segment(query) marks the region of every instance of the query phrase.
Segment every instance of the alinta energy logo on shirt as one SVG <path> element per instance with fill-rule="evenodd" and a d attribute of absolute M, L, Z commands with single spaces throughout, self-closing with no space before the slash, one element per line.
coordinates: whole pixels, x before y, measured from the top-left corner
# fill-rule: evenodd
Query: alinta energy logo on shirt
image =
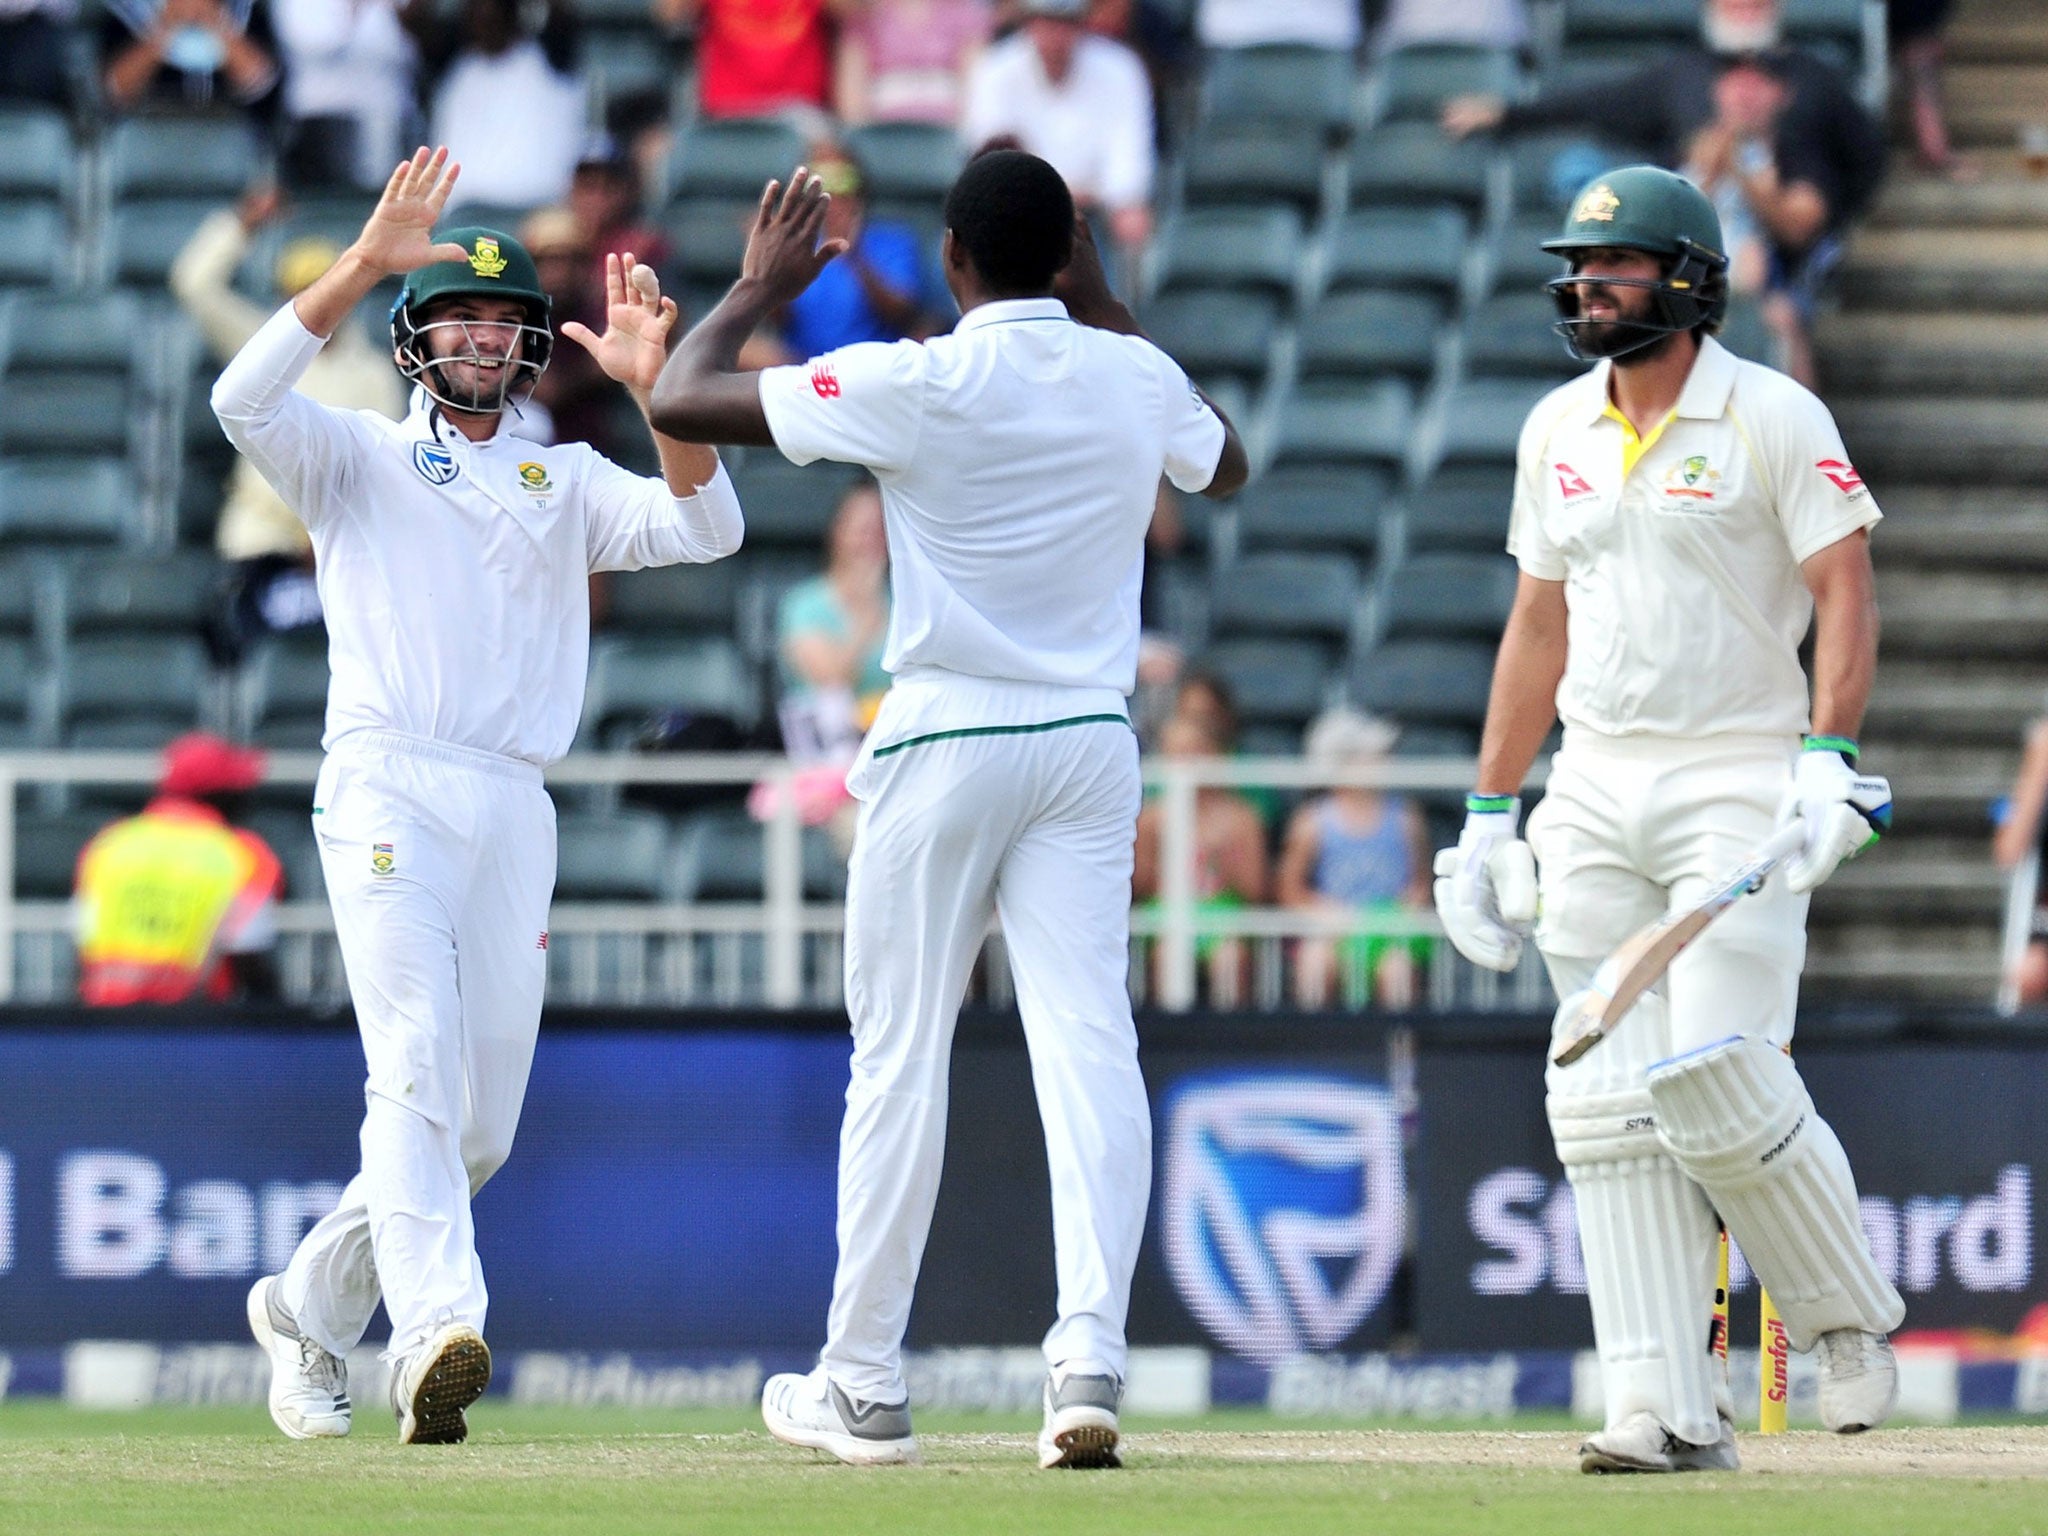
<path fill-rule="evenodd" d="M 453 454 L 446 448 L 436 443 L 424 441 L 414 444 L 412 456 L 416 470 L 431 484 L 438 486 L 449 484 L 457 477 L 458 470 Z"/>

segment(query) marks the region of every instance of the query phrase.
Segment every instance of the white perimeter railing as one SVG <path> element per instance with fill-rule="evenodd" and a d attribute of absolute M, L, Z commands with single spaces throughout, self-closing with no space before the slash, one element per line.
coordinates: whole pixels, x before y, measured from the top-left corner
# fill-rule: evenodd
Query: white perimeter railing
<path fill-rule="evenodd" d="M 763 899 L 757 902 L 556 902 L 550 916 L 550 1002 L 574 1004 L 687 1007 L 838 1007 L 844 905 L 805 901 L 802 831 L 794 796 L 782 792 L 775 817 L 763 824 Z M 1132 913 L 1131 987 L 1134 1001 L 1181 1012 L 1199 1004 L 1278 1011 L 1294 1005 L 1287 982 L 1291 945 L 1304 938 L 1442 937 L 1433 912 L 1324 915 L 1272 907 L 1201 912 L 1196 897 L 1196 791 L 1214 785 L 1302 792 L 1341 783 L 1393 791 L 1458 793 L 1470 784 L 1475 764 L 1462 758 L 1396 759 L 1335 777 L 1292 758 L 1157 759 L 1144 763 L 1145 783 L 1157 790 L 1162 815 L 1160 900 Z M 58 796 L 79 785 L 150 787 L 161 769 L 157 754 L 136 752 L 0 753 L 0 928 L 0 1002 L 60 1003 L 74 996 L 75 967 L 69 902 L 15 898 L 16 823 L 24 788 Z M 791 778 L 797 767 L 778 755 L 580 754 L 548 769 L 548 784 L 614 794 L 625 786 L 741 787 Z M 345 1001 L 346 989 L 327 902 L 316 898 L 280 904 L 278 961 L 285 993 L 293 1001 L 327 1006 Z M 1548 985 L 1531 947 L 1519 971 L 1505 976 L 1471 966 L 1445 942 L 1436 945 L 1417 998 L 1434 1008 L 1543 1009 L 1551 1006 Z M 1010 1001 L 1010 976 L 994 933 L 970 994 L 1000 1004 Z M 266 785 L 313 784 L 322 759 L 316 753 L 276 753 L 271 756 Z M 1249 956 L 1241 971 L 1219 966 L 1205 998 L 1200 943 L 1207 938 L 1240 943 Z M 1371 995 L 1371 978 L 1362 974 L 1354 957 L 1331 989 L 1332 1006 L 1360 1008 Z"/>

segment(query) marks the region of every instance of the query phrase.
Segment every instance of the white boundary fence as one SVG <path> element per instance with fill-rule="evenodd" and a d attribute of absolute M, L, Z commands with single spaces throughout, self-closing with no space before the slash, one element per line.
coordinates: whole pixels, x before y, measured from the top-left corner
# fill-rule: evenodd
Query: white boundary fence
<path fill-rule="evenodd" d="M 802 833 L 793 795 L 783 793 L 775 817 L 763 825 L 763 899 L 757 902 L 556 902 L 550 916 L 550 1000 L 559 1003 L 635 1006 L 836 1007 L 841 1003 L 842 905 L 804 899 Z M 1196 899 L 1196 791 L 1210 784 L 1304 792 L 1339 782 L 1295 758 L 1191 760 L 1147 759 L 1144 779 L 1158 792 L 1162 815 L 1160 900 L 1131 914 L 1133 1000 L 1177 1011 L 1206 1005 L 1280 1011 L 1294 1005 L 1286 980 L 1291 944 L 1306 937 L 1441 937 L 1433 912 L 1332 917 L 1268 906 L 1204 913 Z M 159 773 L 159 756 L 140 752 L 0 753 L 0 897 L 0 1002 L 68 1002 L 75 986 L 69 903 L 15 898 L 15 830 L 24 791 L 52 794 L 78 786 L 150 787 Z M 626 786 L 746 787 L 763 780 L 787 782 L 796 768 L 778 755 L 581 754 L 548 769 L 549 785 L 615 793 Z M 279 964 L 287 997 L 317 1005 L 344 1002 L 346 989 L 326 902 L 312 899 L 286 901 L 279 910 Z M 1531 950 L 1518 971 L 1506 977 L 1471 966 L 1440 942 L 1427 969 L 1424 998 L 1430 1007 L 1541 1009 L 1549 1006 L 1549 987 Z M 1396 791 L 1456 793 L 1470 785 L 1474 765 L 1466 758 L 1397 759 L 1342 776 L 1341 782 Z M 1204 995 L 1198 949 L 1211 938 L 1240 941 L 1249 953 L 1242 993 Z M 266 784 L 312 786 L 322 759 L 316 753 L 277 753 L 271 759 Z M 994 934 L 971 994 L 1000 1003 L 1010 1000 L 1009 974 Z M 1337 980 L 1335 1006 L 1359 1006 L 1370 993 L 1370 979 L 1354 973 Z"/>

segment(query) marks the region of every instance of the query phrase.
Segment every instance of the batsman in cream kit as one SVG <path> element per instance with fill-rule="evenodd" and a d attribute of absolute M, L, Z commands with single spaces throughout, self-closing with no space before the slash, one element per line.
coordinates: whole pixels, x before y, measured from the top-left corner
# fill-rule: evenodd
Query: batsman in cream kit
<path fill-rule="evenodd" d="M 1889 820 L 1889 787 L 1858 774 L 1856 738 L 1874 673 L 1878 629 L 1867 535 L 1880 516 L 1823 404 L 1787 377 L 1730 355 L 1714 338 L 1727 303 L 1727 261 L 1715 209 L 1688 181 L 1646 165 L 1612 171 L 1581 191 L 1551 249 L 1570 264 L 1550 286 L 1573 354 L 1598 365 L 1540 401 L 1521 433 L 1509 542 L 1521 576 L 1495 669 L 1476 786 L 1458 845 L 1437 855 L 1436 906 L 1456 947 L 1477 964 L 1513 970 L 1531 932 L 1559 995 L 1562 1036 L 1601 960 L 1641 927 L 1696 903 L 1778 833 L 1792 850 L 1778 871 L 1701 933 L 1595 1050 L 1547 1072 L 1547 1110 L 1558 1154 L 1573 1187 L 1606 1403 L 1606 1425 L 1581 1448 L 1586 1471 L 1682 1471 L 1738 1465 L 1726 1376 L 1708 1350 L 1720 1216 L 1781 1312 L 1793 1349 L 1818 1352 L 1822 1422 L 1845 1433 L 1881 1423 L 1896 1402 L 1896 1370 L 1887 1336 L 1903 1319 L 1903 1301 L 1872 1260 L 1847 1157 L 1804 1087 L 1790 1052 L 1809 894 Z M 1554 720 L 1565 726 L 1541 803 L 1521 832 L 1518 791 Z M 1812 696 L 1796 652 L 1813 622 Z"/>
<path fill-rule="evenodd" d="M 510 236 L 479 228 L 431 233 L 458 175 L 443 151 L 420 150 L 395 172 L 361 234 L 327 274 L 276 314 L 219 376 L 211 402 L 229 438 L 308 526 L 328 628 L 331 682 L 313 822 L 368 1069 L 360 1171 L 279 1274 L 259 1281 L 249 1296 L 250 1327 L 272 1356 L 271 1417 L 293 1438 L 346 1435 L 352 1422 L 344 1366 L 382 1298 L 391 1319 L 392 1404 L 404 1442 L 458 1442 L 491 1370 L 483 1331 L 487 1296 L 471 1220 L 470 1198 L 509 1156 L 536 1041 L 546 973 L 548 911 L 555 875 L 555 818 L 541 770 L 568 751 L 581 713 L 589 644 L 589 574 L 718 558 L 740 546 L 741 511 L 715 451 L 655 434 L 661 476 L 633 476 L 582 444 L 545 446 L 520 435 L 520 404 L 549 360 L 549 304 L 531 258 Z M 355 306 L 387 275 L 405 278 L 391 321 L 395 361 L 416 386 L 404 420 L 322 407 L 292 386 Z M 607 331 L 564 327 L 645 409 L 677 311 L 628 255 L 609 261 Z"/>

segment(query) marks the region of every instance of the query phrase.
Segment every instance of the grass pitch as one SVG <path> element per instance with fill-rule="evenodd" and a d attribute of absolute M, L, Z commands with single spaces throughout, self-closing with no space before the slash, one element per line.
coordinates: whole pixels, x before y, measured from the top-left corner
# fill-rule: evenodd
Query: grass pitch
<path fill-rule="evenodd" d="M 1305 1427 L 1259 1415 L 1218 1414 L 1201 1421 L 1130 1421 L 1123 1472 L 1039 1473 L 1027 1420 L 920 1420 L 924 1467 L 856 1470 L 774 1443 L 749 1415 L 661 1411 L 525 1409 L 486 1403 L 465 1447 L 400 1448 L 382 1414 L 362 1412 L 348 1441 L 292 1443 L 275 1434 L 260 1411 L 185 1409 L 102 1415 L 20 1402 L 0 1406 L 0 1532 L 319 1536 L 424 1531 L 500 1536 L 637 1536 L 641 1533 L 825 1533 L 829 1536 L 1239 1536 L 1351 1536 L 1359 1532 L 1697 1536 L 2048 1536 L 2048 1426 L 1903 1430 L 1844 1440 L 1811 1432 L 1744 1441 L 1745 1473 L 1646 1479 L 1582 1477 L 1575 1469 L 1576 1432 L 1564 1427 L 1436 1430 Z"/>

